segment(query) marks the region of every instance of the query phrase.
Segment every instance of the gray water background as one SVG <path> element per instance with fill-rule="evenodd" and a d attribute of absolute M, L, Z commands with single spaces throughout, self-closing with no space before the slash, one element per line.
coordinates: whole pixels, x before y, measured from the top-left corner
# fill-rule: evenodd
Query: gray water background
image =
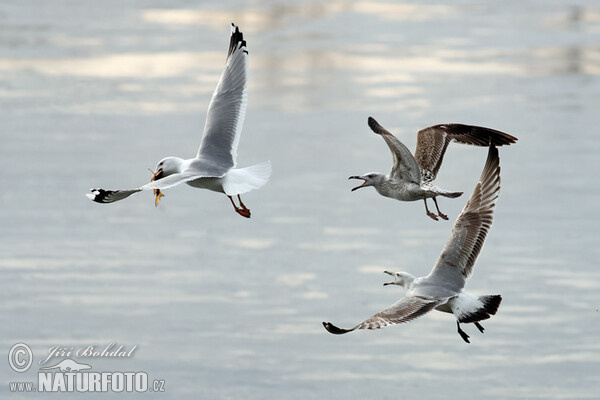
<path fill-rule="evenodd" d="M 600 7 L 596 1 L 409 2 L 317 1 L 12 1 L 0 2 L 0 222 L 0 353 L 6 355 L 13 344 L 24 341 L 34 349 L 34 368 L 20 375 L 0 360 L 0 394 L 7 399 L 57 398 L 53 395 L 8 393 L 8 382 L 35 379 L 40 358 L 53 346 L 103 346 L 111 342 L 138 347 L 132 359 L 88 359 L 97 371 L 143 371 L 166 382 L 166 392 L 133 397 L 178 399 L 359 398 L 387 399 L 597 399 L 600 392 L 600 329 L 599 208 Z M 425 275 L 435 263 L 456 218 L 473 189 L 485 161 L 486 149 L 451 144 L 437 181 L 445 189 L 465 191 L 463 197 L 438 202 L 451 221 L 434 222 L 425 216 L 422 202 L 402 203 L 380 197 L 370 188 L 350 193 L 350 175 L 389 170 L 391 159 L 387 147 L 365 124 L 370 114 L 413 149 L 417 130 L 437 123 L 460 122 L 492 127 L 518 136 L 519 143 L 500 150 L 502 187 L 493 225 L 467 288 L 477 294 L 503 294 L 503 303 L 482 334 L 469 324 L 470 346 L 459 339 L 452 316 L 434 312 L 408 324 L 338 336 L 326 333 L 321 320 L 349 327 L 398 300 L 402 289 L 382 286 L 385 268 Z M 266 187 L 243 196 L 253 215 L 249 221 L 238 217 L 224 195 L 181 186 L 168 191 L 157 209 L 149 192 L 109 205 L 94 204 L 83 196 L 91 187 L 130 188 L 147 182 L 157 161 L 167 155 L 190 157 L 197 151 L 209 101 L 223 66 L 231 21 L 241 25 L 250 51 L 249 105 L 238 153 L 240 167 L 271 159 L 274 174 Z M 128 394 L 106 394 L 97 398 L 125 398 Z M 97 397 L 66 393 L 61 398 Z"/>

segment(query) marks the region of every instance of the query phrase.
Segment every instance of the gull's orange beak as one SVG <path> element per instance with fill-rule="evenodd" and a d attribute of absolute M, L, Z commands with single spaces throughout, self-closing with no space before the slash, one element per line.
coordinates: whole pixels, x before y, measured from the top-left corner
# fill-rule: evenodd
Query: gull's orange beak
<path fill-rule="evenodd" d="M 150 169 L 149 169 L 152 174 L 151 182 L 154 181 L 161 179 L 163 175 L 164 170 L 165 169 L 161 168 L 154 172 Z M 165 196 L 165 195 L 161 193 L 160 189 L 154 189 L 155 201 L 155 207 L 157 207 L 159 203 L 160 198 Z"/>

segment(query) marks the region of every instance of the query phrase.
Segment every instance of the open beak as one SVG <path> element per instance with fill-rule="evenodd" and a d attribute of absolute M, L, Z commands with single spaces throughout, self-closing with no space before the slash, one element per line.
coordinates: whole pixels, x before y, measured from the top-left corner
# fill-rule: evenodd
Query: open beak
<path fill-rule="evenodd" d="M 364 181 L 361 185 L 358 186 L 351 189 L 351 191 L 354 191 L 360 188 L 365 186 L 367 182 L 367 180 L 362 178 L 358 176 L 351 176 L 347 179 L 360 179 Z"/>
<path fill-rule="evenodd" d="M 154 172 L 151 169 L 150 171 L 152 174 L 151 182 L 158 180 L 162 178 L 164 173 L 164 170 L 165 169 L 161 168 Z M 165 195 L 161 193 L 160 189 L 154 189 L 155 201 L 155 207 L 157 207 L 159 203 L 160 198 L 165 196 Z"/>
<path fill-rule="evenodd" d="M 395 283 L 393 282 L 385 282 L 387 283 L 383 283 L 383 286 L 391 285 Z M 383 272 L 391 276 L 393 276 L 395 275 L 391 272 L 389 271 L 385 271 Z"/>

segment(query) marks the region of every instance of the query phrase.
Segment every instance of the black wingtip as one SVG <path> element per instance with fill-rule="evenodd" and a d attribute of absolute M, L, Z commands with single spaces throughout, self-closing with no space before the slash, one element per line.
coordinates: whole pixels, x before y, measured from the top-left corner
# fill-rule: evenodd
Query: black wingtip
<path fill-rule="evenodd" d="M 100 188 L 96 188 L 94 189 L 90 189 L 91 194 L 86 194 L 86 197 L 95 202 L 104 204 L 109 202 L 105 200 L 113 191 L 101 189 Z"/>
<path fill-rule="evenodd" d="M 230 44 L 229 48 L 228 57 L 232 54 L 239 48 L 243 48 L 244 53 L 248 54 L 246 47 L 246 42 L 244 39 L 243 34 L 239 29 L 239 27 L 232 22 L 231 24 L 232 28 L 232 31 L 230 39 Z"/>
<path fill-rule="evenodd" d="M 351 331 L 353 330 L 342 329 L 334 325 L 329 322 L 322 322 L 323 325 L 328 332 L 338 335 L 347 333 Z"/>
<path fill-rule="evenodd" d="M 490 142 L 498 146 L 507 146 L 515 143 L 518 139 L 516 137 L 501 131 L 490 128 L 480 126 L 457 123 L 449 123 L 436 125 L 423 129 L 419 133 L 432 128 L 435 129 L 440 129 L 450 136 L 454 140 L 461 143 L 478 146 L 487 146 Z"/>
<path fill-rule="evenodd" d="M 374 133 L 379 134 L 383 134 L 387 133 L 383 128 L 373 117 L 369 116 L 367 121 L 369 126 Z"/>
<path fill-rule="evenodd" d="M 500 131 L 494 130 L 487 128 L 483 128 L 488 130 L 490 137 L 491 142 L 496 146 L 501 146 L 513 144 L 519 139 L 506 133 Z"/>
<path fill-rule="evenodd" d="M 473 132 L 483 140 L 487 137 L 488 138 L 488 142 L 498 147 L 513 144 L 519 139 L 504 132 L 490 128 L 483 127 L 477 126 L 472 126 L 471 128 Z M 483 142 L 481 145 L 485 145 Z"/>
<path fill-rule="evenodd" d="M 489 141 L 496 146 L 500 147 L 501 146 L 513 144 L 519 139 L 509 134 L 495 129 L 478 126 L 473 126 L 471 129 L 475 134 L 483 139 L 487 137 Z"/>

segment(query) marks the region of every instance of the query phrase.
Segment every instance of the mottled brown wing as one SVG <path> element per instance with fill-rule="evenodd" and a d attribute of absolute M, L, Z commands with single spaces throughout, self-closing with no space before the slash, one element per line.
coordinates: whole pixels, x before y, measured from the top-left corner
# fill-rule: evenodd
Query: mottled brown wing
<path fill-rule="evenodd" d="M 379 329 L 389 325 L 408 322 L 427 313 L 447 300 L 431 299 L 415 296 L 403 298 L 391 306 L 367 319 L 361 323 L 350 329 L 342 329 L 330 323 L 323 323 L 324 327 L 331 333 L 336 334 L 344 334 L 359 329 Z"/>
<path fill-rule="evenodd" d="M 460 124 L 444 124 L 428 127 L 418 132 L 417 143 L 415 151 L 415 158 L 420 167 L 424 182 L 429 182 L 434 180 L 440 168 L 447 148 L 451 141 L 455 141 L 460 143 L 478 146 L 489 146 L 490 143 L 496 146 L 509 145 L 517 141 L 516 137 L 510 135 L 500 131 L 488 128 L 476 126 Z"/>
<path fill-rule="evenodd" d="M 454 289 L 460 289 L 472 272 L 474 264 L 486 238 L 488 232 L 492 225 L 494 209 L 500 188 L 500 169 L 498 151 L 494 145 L 489 148 L 488 157 L 484 169 L 473 193 L 457 219 L 446 245 L 430 275 L 438 278 L 449 284 L 455 283 Z"/>
<path fill-rule="evenodd" d="M 419 184 L 421 183 L 421 169 L 408 148 L 402 143 L 392 134 L 384 128 L 373 118 L 369 116 L 368 120 L 368 124 L 372 131 L 383 138 L 391 151 L 393 158 L 393 165 L 390 176 Z"/>

